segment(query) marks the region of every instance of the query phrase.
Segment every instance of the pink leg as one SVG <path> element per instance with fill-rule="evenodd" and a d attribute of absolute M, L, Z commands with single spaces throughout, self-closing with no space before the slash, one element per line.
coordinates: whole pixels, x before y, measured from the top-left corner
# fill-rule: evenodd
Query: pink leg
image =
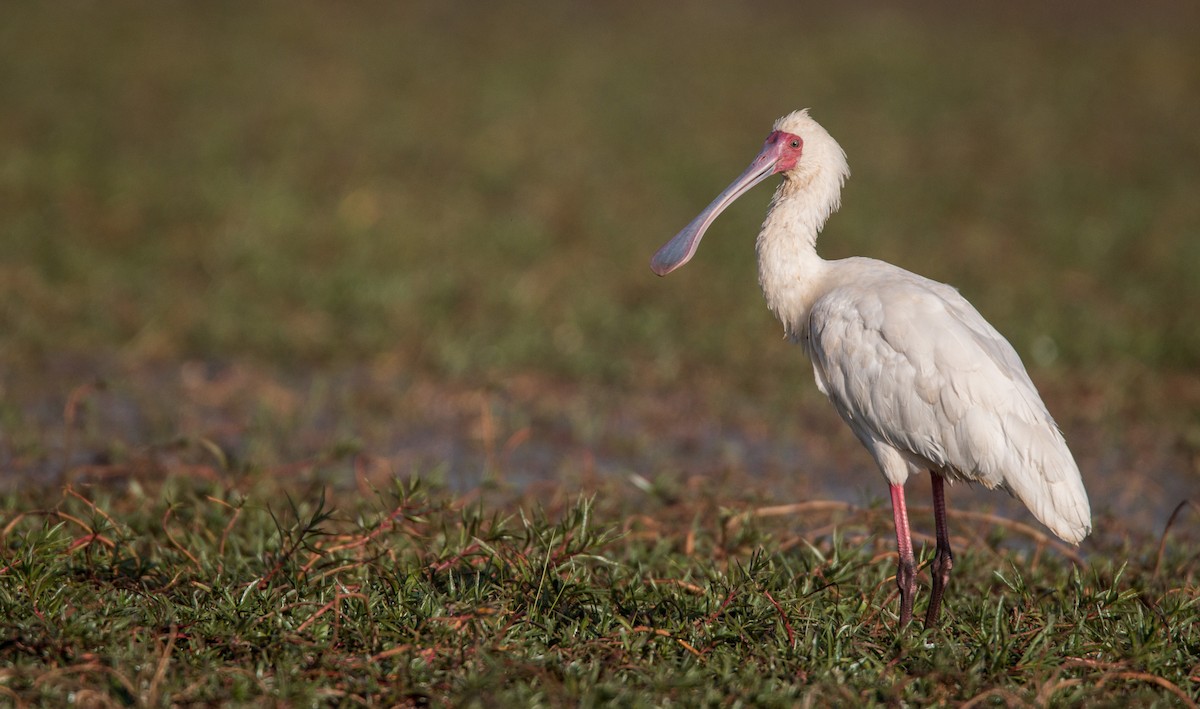
<path fill-rule="evenodd" d="M 905 628 L 911 620 L 915 587 L 915 563 L 904 495 L 903 486 L 894 484 L 890 487 L 899 558 L 896 580 L 900 595 L 900 609 L 899 628 Z"/>
<path fill-rule="evenodd" d="M 953 558 L 948 535 L 944 494 L 944 481 L 941 475 L 931 470 L 932 492 L 936 531 L 936 553 L 931 565 L 932 591 L 925 621 L 926 628 L 937 626 L 943 594 L 947 585 L 953 565 Z"/>

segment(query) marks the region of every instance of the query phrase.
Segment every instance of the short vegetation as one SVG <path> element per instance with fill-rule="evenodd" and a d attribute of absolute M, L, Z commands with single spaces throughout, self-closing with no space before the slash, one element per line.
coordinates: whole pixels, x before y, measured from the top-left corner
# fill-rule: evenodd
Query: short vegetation
<path fill-rule="evenodd" d="M 800 8 L 795 3 L 397 2 L 7 3 L 0 16 L 0 705 L 33 706 L 1193 706 L 1200 698 L 1200 497 L 1200 90 L 1200 3 L 1097 3 L 1084 10 L 1028 1 L 900 7 L 875 1 Z M 955 566 L 940 632 L 896 629 L 895 548 L 883 480 L 812 383 L 811 365 L 782 338 L 756 287 L 753 242 L 770 190 L 749 195 L 722 217 L 689 267 L 664 281 L 649 273 L 648 258 L 747 163 L 776 117 L 805 106 L 847 150 L 853 174 L 819 247 L 824 256 L 872 255 L 958 287 L 1020 352 L 1080 463 L 1095 513 L 1095 532 L 1078 548 L 1059 544 L 1003 494 L 950 489 Z M 931 521 L 926 480 L 908 488 L 919 559 L 917 617 L 927 599 Z"/>
<path fill-rule="evenodd" d="M 359 496 L 345 509 L 318 493 L 290 499 L 265 480 L 246 486 L 174 484 L 152 491 L 137 484 L 65 489 L 59 500 L 6 515 L 2 538 L 0 692 L 19 705 L 150 706 L 281 701 L 287 704 L 509 706 L 760 706 L 967 703 L 974 705 L 1192 705 L 1200 684 L 1200 614 L 1197 555 L 1171 540 L 1097 550 L 1084 563 L 1034 530 L 997 520 L 982 523 L 960 552 L 943 631 L 896 633 L 896 598 L 887 509 L 801 503 L 786 509 L 722 504 L 730 491 L 702 490 L 673 499 L 607 484 L 592 497 L 558 494 L 536 502 L 494 489 L 464 498 L 413 480 Z"/>

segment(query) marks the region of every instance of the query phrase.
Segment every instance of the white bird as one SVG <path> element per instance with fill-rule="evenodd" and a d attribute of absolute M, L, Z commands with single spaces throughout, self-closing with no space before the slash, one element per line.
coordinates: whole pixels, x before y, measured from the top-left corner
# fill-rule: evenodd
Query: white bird
<path fill-rule="evenodd" d="M 780 320 L 789 339 L 800 344 L 811 359 L 817 385 L 874 458 L 890 487 L 898 550 L 899 624 L 902 629 L 911 621 L 916 571 L 903 488 L 909 476 L 927 469 L 931 474 L 937 549 L 931 565 L 932 587 L 925 627 L 937 626 L 943 595 L 953 563 L 945 516 L 944 480 L 978 482 L 990 489 L 1002 488 L 1023 502 L 1038 520 L 1066 542 L 1078 543 L 1092 530 L 1089 503 L 1077 465 L 1013 347 L 955 289 L 878 260 L 859 257 L 825 261 L 814 247 L 821 227 L 840 204 L 840 190 L 850 171 L 843 150 L 805 109 L 779 119 L 749 168 L 651 259 L 651 269 L 661 277 L 690 261 L 706 229 L 729 204 L 760 182 L 778 173 L 783 175 L 757 239 L 759 281 L 769 308 Z"/>

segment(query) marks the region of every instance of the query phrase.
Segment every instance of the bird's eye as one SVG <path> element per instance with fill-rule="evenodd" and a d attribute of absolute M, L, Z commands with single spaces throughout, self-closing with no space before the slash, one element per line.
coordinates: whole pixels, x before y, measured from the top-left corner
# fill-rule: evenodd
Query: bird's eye
<path fill-rule="evenodd" d="M 790 147 L 794 149 L 799 148 L 800 146 L 800 141 L 797 139 L 793 139 L 790 143 Z"/>

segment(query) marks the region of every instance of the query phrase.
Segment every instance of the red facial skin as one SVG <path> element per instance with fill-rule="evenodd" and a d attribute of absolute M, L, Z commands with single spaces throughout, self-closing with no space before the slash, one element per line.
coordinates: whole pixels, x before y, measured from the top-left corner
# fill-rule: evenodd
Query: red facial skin
<path fill-rule="evenodd" d="M 800 159 L 803 151 L 803 139 L 795 134 L 776 130 L 771 133 L 766 140 L 765 146 L 778 146 L 776 149 L 779 156 L 775 169 L 775 173 L 786 172 L 794 168 Z"/>

